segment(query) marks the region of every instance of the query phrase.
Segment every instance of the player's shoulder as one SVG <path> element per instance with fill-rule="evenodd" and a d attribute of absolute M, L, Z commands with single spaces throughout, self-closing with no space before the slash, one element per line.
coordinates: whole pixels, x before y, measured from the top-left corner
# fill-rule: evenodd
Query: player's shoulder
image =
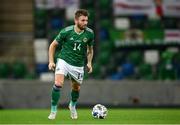
<path fill-rule="evenodd" d="M 70 26 L 68 26 L 62 29 L 61 31 L 64 32 L 68 32 L 73 30 L 74 26 L 72 25 Z"/>
<path fill-rule="evenodd" d="M 90 33 L 93 34 L 94 34 L 94 32 L 91 28 L 87 27 L 86 28 L 85 30 Z"/>

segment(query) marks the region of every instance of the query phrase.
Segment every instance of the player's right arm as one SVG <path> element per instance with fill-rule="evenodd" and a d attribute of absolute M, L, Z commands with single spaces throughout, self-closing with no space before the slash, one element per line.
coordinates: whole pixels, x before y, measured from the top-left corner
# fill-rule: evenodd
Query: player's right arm
<path fill-rule="evenodd" d="M 56 47 L 58 46 L 58 42 L 55 40 L 50 44 L 49 49 L 49 65 L 48 66 L 49 70 L 53 70 L 54 72 L 55 68 L 55 65 L 54 58 Z"/>
<path fill-rule="evenodd" d="M 61 42 L 63 42 L 65 37 L 66 30 L 64 29 L 62 29 L 51 44 L 50 43 L 49 50 L 49 65 L 48 66 L 49 70 L 53 70 L 54 72 L 55 68 L 55 64 L 54 59 L 55 51 L 59 43 L 61 46 Z"/>

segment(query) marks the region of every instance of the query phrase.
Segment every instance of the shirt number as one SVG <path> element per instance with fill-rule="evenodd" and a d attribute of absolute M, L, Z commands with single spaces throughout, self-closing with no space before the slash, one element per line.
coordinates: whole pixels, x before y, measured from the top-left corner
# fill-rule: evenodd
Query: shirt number
<path fill-rule="evenodd" d="M 75 43 L 74 42 L 74 46 L 73 50 L 76 50 L 74 51 L 79 50 L 79 52 L 81 48 L 81 44 Z"/>

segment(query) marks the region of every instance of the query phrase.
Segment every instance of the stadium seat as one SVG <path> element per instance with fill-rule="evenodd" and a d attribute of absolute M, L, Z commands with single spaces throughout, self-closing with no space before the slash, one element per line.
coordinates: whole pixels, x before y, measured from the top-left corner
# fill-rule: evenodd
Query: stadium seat
<path fill-rule="evenodd" d="M 128 54 L 127 59 L 127 61 L 133 63 L 134 65 L 138 65 L 138 64 L 142 63 L 143 59 L 143 53 L 140 51 L 132 51 Z"/>
<path fill-rule="evenodd" d="M 108 65 L 106 65 L 106 70 L 108 75 L 112 75 L 113 73 L 117 71 L 118 64 L 119 65 L 123 63 L 119 63 L 119 60 L 115 58 L 115 55 L 114 55 L 110 57 L 109 60 Z"/>
<path fill-rule="evenodd" d="M 176 76 L 177 79 L 180 80 L 180 63 L 175 64 L 173 65 L 175 70 Z"/>
<path fill-rule="evenodd" d="M 64 21 L 58 17 L 54 18 L 53 17 L 50 21 L 51 29 L 55 30 L 56 29 L 61 29 L 64 25 Z"/>
<path fill-rule="evenodd" d="M 27 73 L 24 78 L 28 80 L 32 80 L 37 78 L 37 75 L 34 73 Z"/>
<path fill-rule="evenodd" d="M 88 10 L 89 14 L 89 25 L 92 25 L 94 23 L 95 19 L 95 10 L 93 8 L 89 8 Z"/>
<path fill-rule="evenodd" d="M 68 6 L 66 9 L 65 14 L 66 20 L 65 18 L 66 22 L 68 20 L 73 21 L 74 19 L 74 13 L 78 8 L 78 6 L 74 5 L 72 6 Z M 69 24 L 72 25 L 74 23 Z"/>
<path fill-rule="evenodd" d="M 98 57 L 97 61 L 98 60 L 101 65 L 106 65 L 108 63 L 110 55 L 110 52 L 106 51 L 103 51 L 99 53 Z"/>
<path fill-rule="evenodd" d="M 161 55 L 161 60 L 164 61 L 172 61 L 175 54 L 173 52 L 166 50 L 167 51 L 163 51 Z"/>
<path fill-rule="evenodd" d="M 122 30 L 118 30 L 113 28 L 109 30 L 110 35 L 110 39 L 113 41 L 119 40 L 123 40 L 125 38 L 124 33 L 126 31 Z"/>
<path fill-rule="evenodd" d="M 0 63 L 0 78 L 7 78 L 11 75 L 10 72 L 10 67 L 8 63 Z"/>
<path fill-rule="evenodd" d="M 81 8 L 85 8 L 92 7 L 94 6 L 94 2 L 90 0 L 83 0 L 80 2 L 81 6 L 80 4 Z"/>
<path fill-rule="evenodd" d="M 131 28 L 134 28 L 143 29 L 144 27 L 145 26 L 141 24 L 143 24 L 143 20 L 133 20 L 131 23 Z"/>
<path fill-rule="evenodd" d="M 115 18 L 114 21 L 114 25 L 116 29 L 121 30 L 126 30 L 130 28 L 130 22 L 128 18 Z"/>
<path fill-rule="evenodd" d="M 106 19 L 102 19 L 101 21 L 100 19 L 100 27 L 106 28 L 110 28 L 111 24 L 111 21 Z"/>
<path fill-rule="evenodd" d="M 138 73 L 137 74 L 139 79 L 150 80 L 154 79 L 153 78 L 152 66 L 149 64 L 145 63 L 141 63 L 138 67 Z"/>
<path fill-rule="evenodd" d="M 49 10 L 49 14 L 48 12 L 50 18 L 60 17 L 63 18 L 65 17 L 65 10 L 63 9 L 53 9 Z"/>
<path fill-rule="evenodd" d="M 43 19 L 41 18 L 45 19 L 47 15 L 47 11 L 44 9 L 37 9 L 33 12 L 35 12 L 35 18 L 40 18 Z"/>
<path fill-rule="evenodd" d="M 107 9 L 109 6 L 110 8 L 111 2 L 110 0 L 101 0 L 99 1 L 100 3 L 100 7 L 103 9 Z"/>
<path fill-rule="evenodd" d="M 46 27 L 46 20 L 41 18 L 36 18 L 35 21 L 35 28 L 40 28 L 45 29 Z"/>
<path fill-rule="evenodd" d="M 33 12 L 35 12 L 35 19 L 34 24 L 35 22 L 34 26 L 35 24 L 35 34 L 34 32 L 35 38 L 45 38 L 46 36 L 46 26 L 47 14 L 47 10 L 43 9 L 37 9 Z"/>
<path fill-rule="evenodd" d="M 127 78 L 132 76 L 133 74 L 134 76 L 135 71 L 135 67 L 133 63 L 131 62 L 127 62 L 121 65 L 121 71 L 123 75 L 123 76 Z"/>
<path fill-rule="evenodd" d="M 101 74 L 101 67 L 99 63 L 94 63 L 93 66 L 93 70 L 92 74 L 91 74 L 93 78 L 95 78 L 99 79 Z"/>
<path fill-rule="evenodd" d="M 162 80 L 173 80 L 177 79 L 177 75 L 175 70 L 171 62 L 167 62 L 165 63 L 160 63 L 160 65 L 158 67 L 158 78 Z"/>
<path fill-rule="evenodd" d="M 161 58 L 161 63 L 159 65 L 157 69 L 158 69 L 158 75 L 159 79 L 165 80 L 168 79 L 173 80 L 177 79 L 177 72 L 176 70 L 178 69 L 175 69 L 175 65 L 173 65 L 173 59 L 175 54 L 172 52 L 167 50 L 163 52 L 162 51 Z"/>
<path fill-rule="evenodd" d="M 144 62 L 152 65 L 156 65 L 159 61 L 160 59 L 159 58 L 159 54 L 158 50 L 146 50 L 144 53 Z"/>
<path fill-rule="evenodd" d="M 113 74 L 109 77 L 111 80 L 121 80 L 125 78 L 125 77 L 122 72 L 118 72 Z"/>
<path fill-rule="evenodd" d="M 164 36 L 164 30 L 160 29 L 148 29 L 144 30 L 144 39 L 146 40 L 150 40 L 153 44 L 154 41 L 158 40 L 163 42 Z"/>
<path fill-rule="evenodd" d="M 99 45 L 99 49 L 101 53 L 102 52 L 106 51 L 111 52 L 112 51 L 114 47 L 114 43 L 111 41 L 103 40 L 105 41 L 102 40 Z"/>
<path fill-rule="evenodd" d="M 66 22 L 65 20 L 65 25 L 67 25 L 68 26 L 73 24 L 74 22 L 74 20 L 67 20 Z"/>
<path fill-rule="evenodd" d="M 177 79 L 180 79 L 180 53 L 178 52 L 176 53 L 175 54 L 173 58 L 173 65 L 175 70 L 177 74 Z"/>
<path fill-rule="evenodd" d="M 147 21 L 146 16 L 144 15 L 132 15 L 129 17 L 131 26 L 130 27 L 134 29 L 144 29 L 145 25 Z"/>
<path fill-rule="evenodd" d="M 111 12 L 113 11 L 111 11 L 107 8 L 102 11 L 100 11 L 100 19 L 109 19 L 112 14 Z"/>
<path fill-rule="evenodd" d="M 109 38 L 109 33 L 108 29 L 104 28 L 101 28 L 100 31 L 99 35 L 100 33 L 100 40 L 108 40 Z"/>
<path fill-rule="evenodd" d="M 35 35 L 34 33 L 36 39 L 37 38 L 46 38 L 46 30 L 44 29 L 38 28 L 40 29 L 36 28 L 35 31 Z"/>
<path fill-rule="evenodd" d="M 126 52 L 119 51 L 115 51 L 117 52 L 114 52 L 112 57 L 113 57 L 115 64 L 116 65 L 118 66 L 119 65 L 125 62 L 126 62 L 126 56 L 127 58 Z"/>
<path fill-rule="evenodd" d="M 14 78 L 24 78 L 25 77 L 27 73 L 27 69 L 26 65 L 22 62 L 20 61 L 16 61 L 16 62 L 12 64 L 12 70 Z"/>
<path fill-rule="evenodd" d="M 130 62 L 126 62 L 122 64 L 122 66 L 121 64 L 119 68 L 120 70 L 114 73 L 113 72 L 111 76 L 111 73 L 109 77 L 111 80 L 118 80 L 127 79 L 125 78 L 130 79 L 134 77 L 135 69 L 134 64 L 133 64 Z"/>
<path fill-rule="evenodd" d="M 40 63 L 36 64 L 36 72 L 38 75 L 44 72 L 48 72 L 48 64 L 43 63 Z"/>
<path fill-rule="evenodd" d="M 149 29 L 163 29 L 164 27 L 162 22 L 160 21 L 162 20 L 157 20 L 153 19 L 155 20 L 148 20 L 146 24 L 146 28 Z"/>
<path fill-rule="evenodd" d="M 166 29 L 176 29 L 177 27 L 178 20 L 177 19 L 172 17 L 168 17 L 167 19 L 167 17 L 163 19 L 163 22 Z"/>
<path fill-rule="evenodd" d="M 48 31 L 48 36 L 49 42 L 53 41 L 56 37 L 60 30 L 58 29 L 52 29 Z"/>

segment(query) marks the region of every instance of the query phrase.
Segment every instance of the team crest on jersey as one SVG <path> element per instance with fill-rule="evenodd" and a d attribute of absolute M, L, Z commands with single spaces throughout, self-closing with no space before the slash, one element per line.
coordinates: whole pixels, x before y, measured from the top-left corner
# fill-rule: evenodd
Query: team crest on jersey
<path fill-rule="evenodd" d="M 83 38 L 83 42 L 87 43 L 85 42 L 87 42 L 87 38 L 85 38 L 87 37 Z"/>

